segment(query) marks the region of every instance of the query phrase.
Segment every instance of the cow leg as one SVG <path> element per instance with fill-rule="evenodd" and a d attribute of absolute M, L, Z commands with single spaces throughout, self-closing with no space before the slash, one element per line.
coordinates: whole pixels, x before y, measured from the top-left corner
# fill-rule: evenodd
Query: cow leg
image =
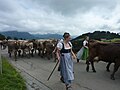
<path fill-rule="evenodd" d="M 16 62 L 17 60 L 17 51 L 14 51 L 14 56 Z"/>
<path fill-rule="evenodd" d="M 93 72 L 96 72 L 94 65 L 94 62 L 92 60 L 91 64 Z"/>
<path fill-rule="evenodd" d="M 18 50 L 18 55 L 20 58 L 21 54 L 21 50 Z"/>
<path fill-rule="evenodd" d="M 38 49 L 35 49 L 35 55 L 37 53 L 36 50 Z"/>
<path fill-rule="evenodd" d="M 2 50 L 6 49 L 6 46 L 4 45 L 0 47 L 2 48 Z"/>
<path fill-rule="evenodd" d="M 111 79 L 114 80 L 115 80 L 115 76 L 114 78 L 115 73 L 118 69 L 120 65 L 119 62 L 117 63 L 115 63 L 113 73 L 111 75 Z"/>
<path fill-rule="evenodd" d="M 40 53 L 41 58 L 45 57 L 43 56 L 44 54 L 42 53 L 45 53 L 41 50 L 39 51 Z"/>
<path fill-rule="evenodd" d="M 92 70 L 93 68 L 95 72 L 93 61 L 93 58 L 92 57 L 88 57 L 88 59 L 86 61 L 87 66 L 86 69 L 87 73 L 89 70 L 89 66 L 91 62 Z"/>
<path fill-rule="evenodd" d="M 27 54 L 26 52 L 27 59 L 28 57 L 29 59 L 31 54 L 29 49 Z"/>
<path fill-rule="evenodd" d="M 111 64 L 111 62 L 109 62 L 106 67 L 107 71 L 110 72 L 110 69 L 109 68 Z"/>
<path fill-rule="evenodd" d="M 11 59 L 11 52 L 9 52 L 9 56 Z"/>
<path fill-rule="evenodd" d="M 45 54 L 43 49 L 42 51 L 41 56 L 41 58 L 44 58 Z"/>
<path fill-rule="evenodd" d="M 22 57 L 24 57 L 25 53 L 24 49 L 23 48 L 22 52 L 23 50 Z"/>
<path fill-rule="evenodd" d="M 86 63 L 87 65 L 86 70 L 88 73 L 89 69 L 89 63 L 90 65 L 89 60 L 87 60 Z"/>
<path fill-rule="evenodd" d="M 31 56 L 34 57 L 33 53 L 34 51 L 34 49 L 32 49 L 31 52 Z"/>
<path fill-rule="evenodd" d="M 41 53 L 40 49 L 38 49 L 38 50 L 38 54 L 40 57 Z"/>
<path fill-rule="evenodd" d="M 11 53 L 12 51 L 8 49 L 8 53 L 10 58 L 11 58 Z"/>
<path fill-rule="evenodd" d="M 52 53 L 52 57 L 54 58 L 54 62 L 58 61 L 57 60 L 57 56 L 56 53 Z"/>
<path fill-rule="evenodd" d="M 47 52 L 46 53 L 48 60 L 50 60 L 50 54 L 51 53 Z"/>

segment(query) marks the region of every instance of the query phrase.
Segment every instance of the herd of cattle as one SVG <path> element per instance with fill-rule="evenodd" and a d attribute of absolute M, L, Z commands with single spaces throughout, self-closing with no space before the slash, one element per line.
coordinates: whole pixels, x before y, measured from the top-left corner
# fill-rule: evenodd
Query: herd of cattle
<path fill-rule="evenodd" d="M 56 47 L 57 40 L 53 39 L 49 39 L 45 40 L 43 39 L 39 39 L 41 40 L 7 40 L 9 41 L 5 40 L 4 40 L 0 42 L 2 49 L 5 49 L 7 46 L 8 50 L 9 57 L 11 57 L 13 55 L 15 59 L 16 62 L 17 58 L 17 57 L 21 56 L 25 57 L 25 56 L 29 57 L 32 56 L 33 58 L 34 54 L 38 54 L 39 55 L 42 57 L 48 57 L 46 58 L 50 59 L 52 55 L 51 56 L 53 49 L 54 51 L 55 45 Z"/>
<path fill-rule="evenodd" d="M 8 51 L 10 58 L 13 52 L 13 54 L 16 61 L 18 56 L 24 56 L 22 57 L 26 56 L 30 57 L 31 55 L 33 58 L 34 54 L 37 54 L 42 57 L 48 57 L 46 58 L 50 59 L 52 55 L 52 53 L 58 41 L 54 39 L 54 40 L 52 39 L 48 40 L 44 40 L 40 39 L 42 40 L 10 40 L 6 41 L 6 40 L 0 42 L 0 43 L 2 47 L 2 49 L 6 49 L 4 48 L 8 47 Z M 86 63 L 87 65 L 86 69 L 88 73 L 89 69 L 89 65 L 91 64 L 93 72 L 96 72 L 94 65 L 94 63 L 96 60 L 97 58 L 97 61 L 103 61 L 108 63 L 107 67 L 106 67 L 108 72 L 109 70 L 110 72 L 109 68 L 112 62 L 113 64 L 114 62 L 114 66 L 113 73 L 111 75 L 111 79 L 115 79 L 114 75 L 116 71 L 117 71 L 120 66 L 120 45 L 119 41 L 118 43 L 109 43 L 101 42 L 93 40 L 90 40 L 88 45 L 89 49 L 89 56 Z M 75 52 L 77 52 L 76 50 Z"/>

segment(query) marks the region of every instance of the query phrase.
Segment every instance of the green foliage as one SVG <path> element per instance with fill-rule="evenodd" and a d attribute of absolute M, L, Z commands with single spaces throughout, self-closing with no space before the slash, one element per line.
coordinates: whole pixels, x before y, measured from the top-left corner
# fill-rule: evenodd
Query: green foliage
<path fill-rule="evenodd" d="M 16 37 L 14 37 L 14 40 L 18 40 L 18 38 Z"/>
<path fill-rule="evenodd" d="M 20 40 L 23 40 L 23 38 L 20 38 Z"/>
<path fill-rule="evenodd" d="M 0 35 L 0 40 L 4 40 L 5 38 L 5 36 L 1 34 Z"/>
<path fill-rule="evenodd" d="M 12 39 L 9 35 L 7 38 L 7 40 Z"/>
<path fill-rule="evenodd" d="M 0 75 L 0 90 L 26 90 L 26 87 L 25 82 L 18 72 L 11 66 L 5 58 L 2 58 L 3 64 L 3 73 L 4 74 Z"/>
<path fill-rule="evenodd" d="M 120 42 L 120 38 L 114 38 L 116 39 L 112 39 L 111 42 Z"/>

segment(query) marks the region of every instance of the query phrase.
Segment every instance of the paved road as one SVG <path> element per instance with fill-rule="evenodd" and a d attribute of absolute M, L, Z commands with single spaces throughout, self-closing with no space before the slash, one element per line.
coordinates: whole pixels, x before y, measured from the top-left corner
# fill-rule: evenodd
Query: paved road
<path fill-rule="evenodd" d="M 29 59 L 27 58 L 18 58 L 18 61 L 15 62 L 13 59 L 14 58 L 9 58 L 7 54 L 7 51 L 3 50 L 5 51 L 2 51 L 2 54 L 9 59 L 10 62 L 18 69 L 27 81 L 28 87 L 28 88 L 31 87 L 34 89 L 28 89 L 31 90 L 65 90 L 65 85 L 59 80 L 60 76 L 58 71 L 56 70 L 53 75 L 50 79 L 48 82 L 47 79 L 55 64 L 56 63 L 52 61 L 54 60 L 47 60 L 45 57 L 44 59 L 39 57 L 40 56 L 36 56 Z M 86 65 L 84 61 L 77 63 L 74 60 L 74 69 L 75 79 L 73 83 L 73 90 L 120 90 L 120 70 L 116 73 L 115 78 L 116 76 L 116 80 L 112 80 L 110 79 L 110 75 L 112 71 L 113 67 L 113 65 L 111 65 L 110 70 L 111 68 L 111 72 L 106 72 L 105 67 L 106 67 L 106 63 L 100 62 L 95 64 L 97 72 L 95 73 L 94 74 L 91 70 L 89 73 L 85 71 Z"/>

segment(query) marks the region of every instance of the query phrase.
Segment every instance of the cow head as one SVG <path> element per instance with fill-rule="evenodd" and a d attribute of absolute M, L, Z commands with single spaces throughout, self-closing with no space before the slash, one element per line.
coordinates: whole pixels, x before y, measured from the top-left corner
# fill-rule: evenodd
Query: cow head
<path fill-rule="evenodd" d="M 94 58 L 98 56 L 98 53 L 100 45 L 98 41 L 94 40 L 90 40 L 88 44 L 89 50 L 89 56 L 92 58 Z"/>
<path fill-rule="evenodd" d="M 6 49 L 7 45 L 8 45 L 8 41 L 7 40 L 3 40 L 1 43 L 2 49 Z"/>

